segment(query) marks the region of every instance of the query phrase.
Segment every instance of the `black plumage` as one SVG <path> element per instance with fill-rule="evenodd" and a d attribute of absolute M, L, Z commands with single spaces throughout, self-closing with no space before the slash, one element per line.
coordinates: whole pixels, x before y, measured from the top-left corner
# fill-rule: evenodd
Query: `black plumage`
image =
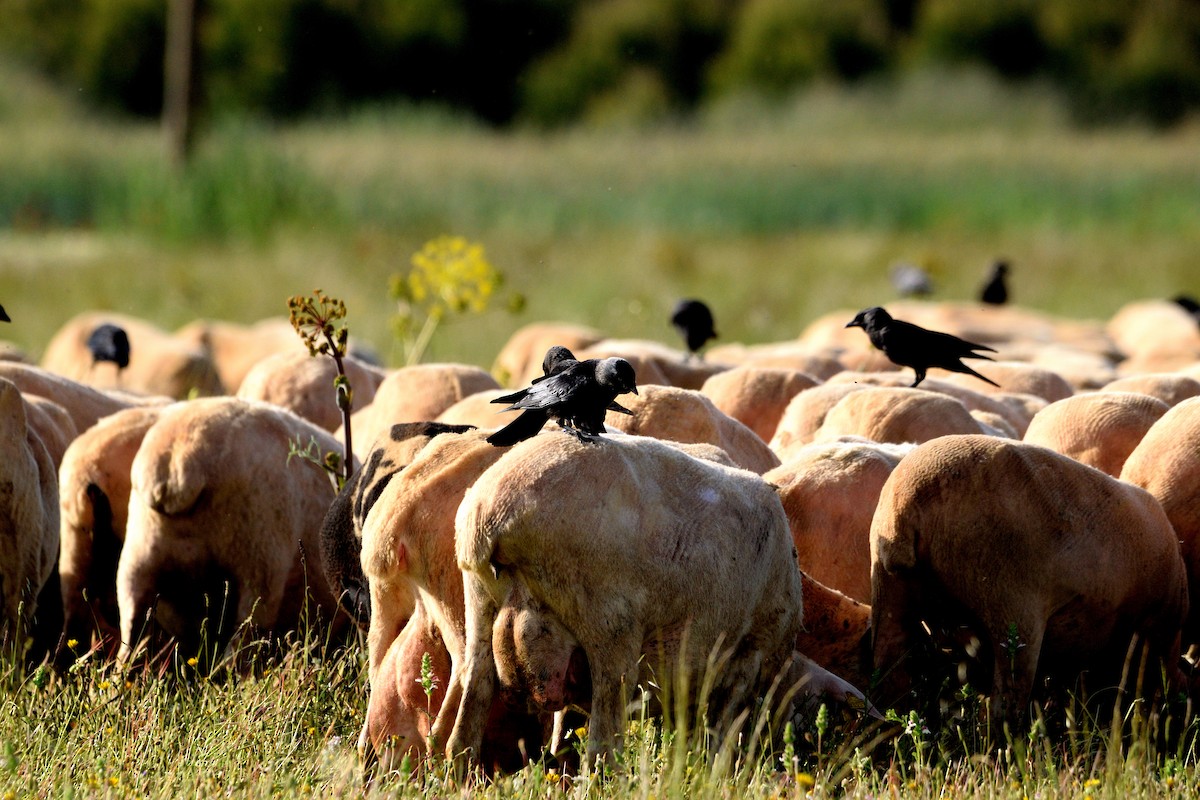
<path fill-rule="evenodd" d="M 531 383 L 536 384 L 579 363 L 572 352 L 566 346 L 554 345 L 548 349 L 542 363 L 543 375 L 533 378 Z M 525 389 L 519 392 L 502 396 L 490 401 L 494 403 L 512 403 L 524 395 Z M 608 406 L 608 410 L 629 415 L 633 415 L 631 411 L 613 400 Z"/>
<path fill-rule="evenodd" d="M 618 395 L 630 392 L 637 394 L 635 369 L 627 360 L 621 358 L 591 359 L 581 361 L 560 357 L 551 365 L 548 352 L 544 366 L 557 370 L 540 377 L 527 388 L 492 401 L 512 403 L 504 411 L 521 410 L 521 415 L 488 438 L 488 442 L 496 446 L 508 446 L 533 436 L 551 419 L 558 421 L 565 431 L 585 441 L 592 441 L 603 433 L 605 413 Z"/>
<path fill-rule="evenodd" d="M 883 352 L 894 363 L 914 369 L 916 377 L 911 387 L 916 387 L 925 377 L 928 369 L 935 367 L 976 377 L 994 386 L 999 385 L 960 362 L 962 358 L 992 359 L 975 351 L 996 352 L 993 348 L 967 341 L 947 333 L 932 331 L 910 323 L 894 319 L 882 307 L 873 307 L 861 311 L 845 327 L 860 327 L 866 332 L 874 346 Z"/>
<path fill-rule="evenodd" d="M 114 363 L 120 371 L 128 366 L 130 358 L 130 343 L 126 332 L 119 326 L 109 323 L 104 323 L 95 328 L 87 339 L 86 345 L 93 357 L 93 364 L 104 361 Z"/>
<path fill-rule="evenodd" d="M 0 306 L 0 322 L 11 322 L 11 318 L 3 307 L 4 306 Z"/>
<path fill-rule="evenodd" d="M 1009 266 L 1007 262 L 1002 260 L 998 260 L 993 263 L 990 278 L 982 288 L 980 294 L 980 301 L 985 304 L 996 305 L 1002 305 L 1008 302 L 1009 294 L 1006 279 L 1009 272 Z"/>
<path fill-rule="evenodd" d="M 683 299 L 677 303 L 671 316 L 671 324 L 683 339 L 690 356 L 700 357 L 699 352 L 707 342 L 717 337 L 714 319 L 710 309 L 704 302 L 694 299 Z"/>

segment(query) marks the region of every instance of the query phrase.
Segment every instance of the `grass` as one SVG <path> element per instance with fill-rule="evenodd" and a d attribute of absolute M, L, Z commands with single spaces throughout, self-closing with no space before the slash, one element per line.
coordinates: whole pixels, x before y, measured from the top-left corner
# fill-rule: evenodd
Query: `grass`
<path fill-rule="evenodd" d="M 156 126 L 92 116 L 69 95 L 12 66 L 0 64 L 0 298 L 15 321 L 4 333 L 36 357 L 59 326 L 78 311 L 99 307 L 135 313 L 170 329 L 203 315 L 247 322 L 285 313 L 287 297 L 320 287 L 347 302 L 350 330 L 397 364 L 386 286 L 426 239 L 447 232 L 477 240 L 529 302 L 519 316 L 493 311 L 443 325 L 427 358 L 487 364 L 518 325 L 547 318 L 584 322 L 616 336 L 674 340 L 665 319 L 676 298 L 694 294 L 713 304 L 724 342 L 793 338 L 817 315 L 890 300 L 888 264 L 903 258 L 929 267 L 944 298 L 970 297 L 996 255 L 1012 259 L 1017 301 L 1065 315 L 1106 317 L 1129 299 L 1200 290 L 1193 263 L 1200 248 L 1200 126 L 1164 135 L 1133 128 L 1080 131 L 1065 124 L 1052 94 L 1037 87 L 1010 87 L 975 76 L 923 75 L 896 87 L 872 86 L 850 91 L 821 87 L 774 106 L 734 99 L 693 121 L 658 127 L 495 132 L 435 110 L 398 107 L 282 126 L 218 121 L 188 171 L 168 169 Z M 356 648 L 325 661 L 298 650 L 257 675 L 219 681 L 130 679 L 90 661 L 61 677 L 0 667 L 0 797 L 354 796 L 364 792 L 354 747 L 366 703 L 363 652 Z M 779 752 L 726 770 L 648 726 L 625 757 L 630 767 L 603 785 L 581 781 L 564 790 L 538 765 L 479 790 L 483 796 L 762 797 L 841 796 L 858 797 L 1196 797 L 1200 778 L 1193 750 L 1158 754 L 1135 736 L 1119 749 L 1103 724 L 1092 724 L 1066 742 L 1020 741 L 998 755 L 968 759 L 954 740 L 921 737 L 920 729 L 857 752 L 834 739 L 819 749 L 801 737 L 799 761 L 785 769 Z M 458 794 L 435 769 L 415 784 L 387 781 L 371 791 L 378 796 L 445 797 Z"/>
<path fill-rule="evenodd" d="M 158 798 L 224 796 L 253 798 L 430 797 L 552 798 L 557 797 L 701 798 L 882 797 L 927 798 L 1149 798 L 1194 796 L 1200 789 L 1200 771 L 1189 745 L 1161 754 L 1130 715 L 1115 737 L 1104 722 L 1081 713 L 1072 734 L 1054 741 L 1037 731 L 993 752 L 965 758 L 963 744 L 976 734 L 971 722 L 932 735 L 915 715 L 857 730 L 846 729 L 835 716 L 825 725 L 817 720 L 785 741 L 782 750 L 762 753 L 748 761 L 706 756 L 685 730 L 664 728 L 641 716 L 630 719 L 620 767 L 603 781 L 594 777 L 565 782 L 549 767 L 536 762 L 515 774 L 467 790 L 450 781 L 444 764 L 432 764 L 419 775 L 382 777 L 365 787 L 355 746 L 365 704 L 366 667 L 363 650 L 356 646 L 322 660 L 297 643 L 280 660 L 261 665 L 249 675 L 210 680 L 179 662 L 166 677 L 123 673 L 84 658 L 68 674 L 28 673 L 7 666 L 0 673 L 6 711 L 0 718 L 0 797 L 121 797 Z M 969 715 L 978 709 L 964 700 Z"/>

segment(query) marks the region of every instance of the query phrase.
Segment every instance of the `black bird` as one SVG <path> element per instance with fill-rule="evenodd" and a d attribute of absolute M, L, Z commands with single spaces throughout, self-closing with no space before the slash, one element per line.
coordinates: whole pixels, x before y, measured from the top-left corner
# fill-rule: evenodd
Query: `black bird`
<path fill-rule="evenodd" d="M 579 363 L 572 352 L 566 346 L 554 345 L 549 348 L 543 360 L 543 375 L 533 378 L 531 383 L 536 384 Z M 519 392 L 495 398 L 491 403 L 512 403 L 524 396 L 525 389 Z M 632 416 L 633 412 L 612 400 L 606 409 Z"/>
<path fill-rule="evenodd" d="M 1002 305 L 1008 302 L 1008 289 L 1005 281 L 1009 271 L 1009 264 L 1003 260 L 996 260 L 992 266 L 992 272 L 989 280 L 982 288 L 980 294 L 980 301 L 985 304 Z"/>
<path fill-rule="evenodd" d="M 861 311 L 845 327 L 860 327 L 866 332 L 874 346 L 882 351 L 894 363 L 914 369 L 916 378 L 911 386 L 916 387 L 926 376 L 927 369 L 934 367 L 971 375 L 999 388 L 998 384 L 961 363 L 962 358 L 992 359 L 975 351 L 981 350 L 995 352 L 993 348 L 967 341 L 947 333 L 928 330 L 914 324 L 894 319 L 882 307 L 873 307 Z"/>
<path fill-rule="evenodd" d="M 4 306 L 0 306 L 0 322 L 11 322 L 11 319 L 3 307 Z"/>
<path fill-rule="evenodd" d="M 931 295 L 934 289 L 932 281 L 926 271 L 919 266 L 905 262 L 898 262 L 890 268 L 890 279 L 894 289 L 902 297 L 923 297 Z"/>
<path fill-rule="evenodd" d="M 1171 300 L 1186 312 L 1200 325 L 1200 304 L 1195 297 L 1187 294 L 1179 294 Z"/>
<path fill-rule="evenodd" d="M 97 363 L 103 361 L 114 363 L 119 371 L 128 366 L 130 358 L 130 343 L 125 330 L 115 324 L 105 323 L 95 328 L 87 339 L 86 345 L 93 357 L 93 366 Z"/>
<path fill-rule="evenodd" d="M 539 379 L 529 387 L 492 402 L 512 402 L 505 411 L 520 410 L 523 414 L 486 439 L 495 446 L 508 446 L 534 436 L 550 418 L 557 420 L 564 430 L 584 441 L 593 441 L 604 432 L 605 411 L 618 395 L 630 392 L 637 394 L 635 369 L 627 360 L 620 358 L 579 360 Z"/>
<path fill-rule="evenodd" d="M 694 299 L 684 299 L 679 301 L 675 307 L 670 320 L 672 325 L 684 340 L 690 356 L 700 358 L 699 351 L 710 340 L 715 339 L 718 335 L 714 327 L 715 323 L 710 309 L 704 302 Z"/>

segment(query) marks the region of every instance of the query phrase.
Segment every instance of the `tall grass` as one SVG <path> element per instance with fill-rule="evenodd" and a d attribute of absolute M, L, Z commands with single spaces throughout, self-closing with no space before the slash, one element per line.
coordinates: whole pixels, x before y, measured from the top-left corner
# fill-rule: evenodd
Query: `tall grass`
<path fill-rule="evenodd" d="M 1040 727 L 988 750 L 972 720 L 980 711 L 975 697 L 962 700 L 966 720 L 930 734 L 925 721 L 913 714 L 882 723 L 849 724 L 837 713 L 814 713 L 778 747 L 754 751 L 733 745 L 705 747 L 703 731 L 689 729 L 678 714 L 665 723 L 632 711 L 615 767 L 604 776 L 562 777 L 554 763 L 535 760 L 520 772 L 467 787 L 452 782 L 446 764 L 436 761 L 410 773 L 379 776 L 366 785 L 355 747 L 366 704 L 366 668 L 363 651 L 355 645 L 324 660 L 298 642 L 280 658 L 247 674 L 207 680 L 186 663 L 175 662 L 168 675 L 128 674 L 86 658 L 61 677 L 42 670 L 26 673 L 7 664 L 0 673 L 6 711 L 0 718 L 0 797 L 361 797 L 442 797 L 471 795 L 494 798 L 576 797 L 681 798 L 899 797 L 914 798 L 1132 798 L 1193 797 L 1200 788 L 1194 730 L 1187 731 L 1172 748 L 1162 749 L 1146 724 L 1142 706 L 1110 720 L 1078 707 L 1069 734 L 1051 739 Z M 569 735 L 569 745 L 583 750 L 584 729 Z"/>

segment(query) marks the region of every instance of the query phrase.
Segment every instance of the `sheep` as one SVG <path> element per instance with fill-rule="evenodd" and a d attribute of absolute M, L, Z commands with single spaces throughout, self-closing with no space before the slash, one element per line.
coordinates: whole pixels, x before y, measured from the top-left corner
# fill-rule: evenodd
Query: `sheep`
<path fill-rule="evenodd" d="M 166 397 L 140 397 L 118 392 L 97 389 L 37 367 L 13 362 L 0 362 L 0 378 L 8 380 L 17 386 L 24 395 L 42 398 L 53 402 L 64 410 L 78 432 L 86 431 L 101 418 L 134 405 L 161 405 L 171 402 Z"/>
<path fill-rule="evenodd" d="M 765 442 L 770 441 L 787 405 L 795 395 L 820 383 L 817 378 L 795 370 L 749 366 L 742 366 L 715 374 L 705 381 L 700 390 L 722 412 L 748 426 Z"/>
<path fill-rule="evenodd" d="M 371 443 L 388 431 L 394 423 L 433 421 L 450 406 L 468 396 L 478 392 L 501 388 L 493 377 L 478 367 L 459 364 L 422 364 L 398 369 L 390 373 L 377 387 L 373 403 L 353 413 L 352 420 L 356 457 L 365 458 Z"/>
<path fill-rule="evenodd" d="M 718 362 L 689 360 L 683 352 L 654 341 L 605 339 L 578 350 L 575 355 L 580 359 L 620 357 L 632 362 L 641 384 L 667 385 L 697 391 L 709 377 L 728 368 Z"/>
<path fill-rule="evenodd" d="M 1029 394 L 1040 397 L 1051 403 L 1073 395 L 1075 390 L 1061 375 L 1047 368 L 1021 362 L 999 360 L 987 365 L 987 374 L 989 378 L 999 384 L 999 388 L 974 380 L 967 376 L 951 373 L 938 378 L 947 384 L 966 388 L 985 395 L 995 395 L 1000 393 L 1019 394 Z"/>
<path fill-rule="evenodd" d="M 265 356 L 247 371 L 236 393 L 241 399 L 262 401 L 287 409 L 327 431 L 337 431 L 343 422 L 342 413 L 336 402 L 334 381 L 338 374 L 333 359 L 326 357 L 311 357 L 307 351 L 294 352 L 288 351 Z M 386 376 L 384 371 L 346 355 L 342 362 L 353 393 L 353 409 L 360 410 L 370 405 L 380 384 Z"/>
<path fill-rule="evenodd" d="M 379 488 L 369 511 L 354 514 L 362 519 L 362 570 L 369 589 L 368 672 L 372 691 L 366 721 L 358 743 L 366 761 L 376 761 L 385 771 L 394 767 L 404 755 L 425 755 L 431 717 L 441 709 L 441 694 L 436 702 L 422 701 L 405 682 L 418 669 L 422 652 L 430 652 L 436 665 L 461 661 L 465 640 L 466 614 L 463 597 L 463 584 L 454 553 L 454 519 L 461 498 L 478 477 L 507 451 L 486 443 L 486 432 L 452 431 L 428 438 L 405 467 Z M 490 746 L 484 761 L 510 767 L 520 760 L 514 749 Z M 536 728 L 523 714 L 503 714 L 498 707 L 497 714 L 523 730 Z M 370 481 L 375 450 L 364 468 L 366 482 Z M 532 752 L 540 743 L 531 736 L 528 746 Z"/>
<path fill-rule="evenodd" d="M 772 342 L 753 345 L 730 343 L 715 345 L 708 350 L 708 357 L 712 362 L 734 366 L 757 367 L 769 369 L 784 369 L 802 372 L 821 381 L 846 369 L 847 365 L 839 360 L 837 348 L 816 348 L 796 342 Z"/>
<path fill-rule="evenodd" d="M 865 389 L 865 385 L 850 383 L 835 384 L 826 383 L 798 393 L 786 406 L 769 445 L 783 463 L 789 460 L 797 449 L 810 444 L 830 411 L 847 395 Z"/>
<path fill-rule="evenodd" d="M 334 623 L 330 634 L 335 642 L 347 620 L 337 613 L 337 601 L 325 578 L 317 532 L 335 493 L 329 476 L 322 467 L 291 455 L 296 444 L 313 441 L 324 451 L 340 449 L 330 434 L 282 409 L 232 398 L 206 398 L 167 408 L 146 434 L 131 467 L 131 488 L 125 540 L 116 574 L 121 637 L 118 662 L 128 663 L 151 611 L 158 628 L 177 639 L 181 653 L 211 658 L 234 647 L 234 628 L 248 620 L 252 628 L 276 638 L 306 622 Z"/>
<path fill-rule="evenodd" d="M 923 669 L 904 658 L 925 639 L 922 624 L 934 633 L 966 624 L 978 639 L 983 666 L 991 668 L 990 687 L 992 732 L 999 734 L 1004 723 L 1019 731 L 1028 720 L 1026 710 L 1038 675 L 1070 680 L 1082 670 L 1093 672 L 1100 686 L 1114 685 L 1134 633 L 1162 663 L 1176 688 L 1183 683 L 1175 663 L 1180 653 L 1180 629 L 1188 607 L 1188 585 L 1176 536 L 1160 505 L 1150 493 L 1039 446 L 979 435 L 946 436 L 921 445 L 902 460 L 884 485 L 871 528 L 872 576 L 871 624 L 875 667 L 885 676 L 878 698 L 886 702 L 899 696 Z"/>
<path fill-rule="evenodd" d="M 1154 397 L 1172 407 L 1183 400 L 1200 395 L 1200 380 L 1183 374 L 1173 373 L 1146 373 L 1119 378 L 1102 387 L 1100 391 L 1111 392 L 1136 392 Z"/>
<path fill-rule="evenodd" d="M 861 436 L 876 442 L 917 443 L 952 434 L 978 433 L 982 430 L 979 422 L 974 419 L 960 401 L 938 392 L 907 388 L 880 387 L 863 389 L 849 394 L 831 408 L 813 438 L 815 442 L 830 441 L 846 435 Z"/>
<path fill-rule="evenodd" d="M 1170 409 L 1167 404 L 1152 396 L 1131 392 L 1105 391 L 1076 395 L 1050 404 L 1035 416 L 1025 434 L 1024 441 L 1046 447 L 1116 477 L 1120 475 L 1125 461 L 1147 432 Z"/>
<path fill-rule="evenodd" d="M 561 345 L 576 353 L 604 338 L 602 333 L 589 327 L 565 322 L 536 322 L 522 327 L 512 334 L 495 358 L 492 372 L 503 386 L 512 387 L 526 386 L 534 377 L 542 374 L 542 363 L 545 352 L 553 345 Z"/>
<path fill-rule="evenodd" d="M 361 561 L 363 529 L 368 515 L 391 480 L 411 463 L 431 439 L 443 433 L 465 433 L 471 426 L 448 425 L 436 422 L 394 424 L 386 435 L 373 444 L 360 469 L 356 471 L 340 490 L 327 511 L 320 530 L 321 555 L 329 584 L 338 594 L 340 604 L 363 632 L 367 631 L 370 623 L 370 599 Z M 412 598 L 407 597 L 402 608 L 391 612 L 401 617 L 407 617 L 413 610 Z"/>
<path fill-rule="evenodd" d="M 810 445 L 797 450 L 789 461 L 763 475 L 764 480 L 777 487 L 788 520 L 801 570 L 825 585 L 861 602 L 870 601 L 870 531 L 872 517 L 883 485 L 902 457 L 913 449 L 912 444 L 882 444 L 864 441 L 834 441 Z"/>
<path fill-rule="evenodd" d="M 206 396 L 223 394 L 224 390 L 211 359 L 203 350 L 181 341 L 149 322 L 129 316 L 105 312 L 84 312 L 71 319 L 56 332 L 47 345 L 41 361 L 43 369 L 98 388 L 117 388 L 139 393 L 183 399 L 195 394 Z M 104 323 L 117 325 L 125 331 L 130 341 L 129 365 L 122 370 L 110 365 L 97 365 L 86 343 L 92 332 Z"/>
<path fill-rule="evenodd" d="M 464 663 L 453 665 L 450 686 L 432 733 L 461 764 L 477 759 L 498 679 L 492 627 L 511 592 L 524 592 L 538 603 L 536 618 L 546 624 L 555 664 L 570 663 L 577 641 L 590 675 L 590 714 L 585 759 L 589 765 L 608 758 L 620 732 L 623 715 L 622 695 L 653 673 L 658 686 L 669 686 L 673 675 L 685 675 L 697 685 L 711 655 L 720 648 L 728 658 L 713 678 L 709 722 L 727 726 L 744 704 L 764 694 L 775 678 L 796 667 L 791 657 L 802 619 L 802 593 L 785 516 L 775 491 L 757 475 L 692 457 L 667 444 L 643 437 L 614 437 L 587 444 L 566 436 L 538 435 L 513 447 L 475 482 L 462 501 L 455 524 L 457 561 L 463 572 L 467 630 Z"/>
<path fill-rule="evenodd" d="M 275 317 L 261 320 L 251 325 L 245 325 L 219 320 L 197 319 L 176 330 L 174 337 L 208 354 L 226 394 L 237 394 L 245 375 L 262 359 L 278 353 L 307 354 L 307 349 L 286 317 Z"/>
<path fill-rule="evenodd" d="M 40 624 L 51 608 L 43 608 L 39 615 L 39 597 L 53 573 L 58 547 L 59 512 L 56 469 L 45 446 L 29 425 L 27 407 L 18 387 L 8 380 L 0 379 L 0 468 L 4 471 L 0 483 L 0 628 L 0 637 L 10 643 L 31 634 L 40 640 L 42 631 L 35 630 L 35 621 Z"/>
<path fill-rule="evenodd" d="M 1154 423 L 1126 459 L 1120 475 L 1121 480 L 1145 489 L 1159 501 L 1180 543 L 1191 597 L 1200 597 L 1200 452 L 1197 447 L 1200 437 L 1200 397 L 1180 401 Z M 1200 612 L 1193 610 L 1189 615 L 1185 635 L 1187 644 L 1200 643 Z"/>
<path fill-rule="evenodd" d="M 779 465 L 779 458 L 749 427 L 719 411 L 711 400 L 698 391 L 666 386 L 642 386 L 639 382 L 639 395 L 622 395 L 621 402 L 633 413 L 629 415 L 609 411 L 606 416 L 606 426 L 623 432 L 684 443 L 710 443 L 722 449 L 741 467 L 760 474 Z"/>
<path fill-rule="evenodd" d="M 131 466 L 145 434 L 161 415 L 163 407 L 133 407 L 105 417 L 74 440 L 67 449 L 59 470 L 60 536 L 59 570 L 63 611 L 63 641 L 75 642 L 85 650 L 90 647 L 93 633 L 98 634 L 104 650 L 115 649 L 119 628 L 116 588 L 117 565 L 125 537 L 129 503 Z"/>
<path fill-rule="evenodd" d="M 1129 359 L 1120 366 L 1124 374 L 1156 371 L 1169 371 L 1200 359 L 1200 328 L 1193 317 L 1178 304 L 1167 300 L 1142 300 L 1129 303 L 1118 310 L 1108 321 L 1105 330 L 1116 346 Z"/>

